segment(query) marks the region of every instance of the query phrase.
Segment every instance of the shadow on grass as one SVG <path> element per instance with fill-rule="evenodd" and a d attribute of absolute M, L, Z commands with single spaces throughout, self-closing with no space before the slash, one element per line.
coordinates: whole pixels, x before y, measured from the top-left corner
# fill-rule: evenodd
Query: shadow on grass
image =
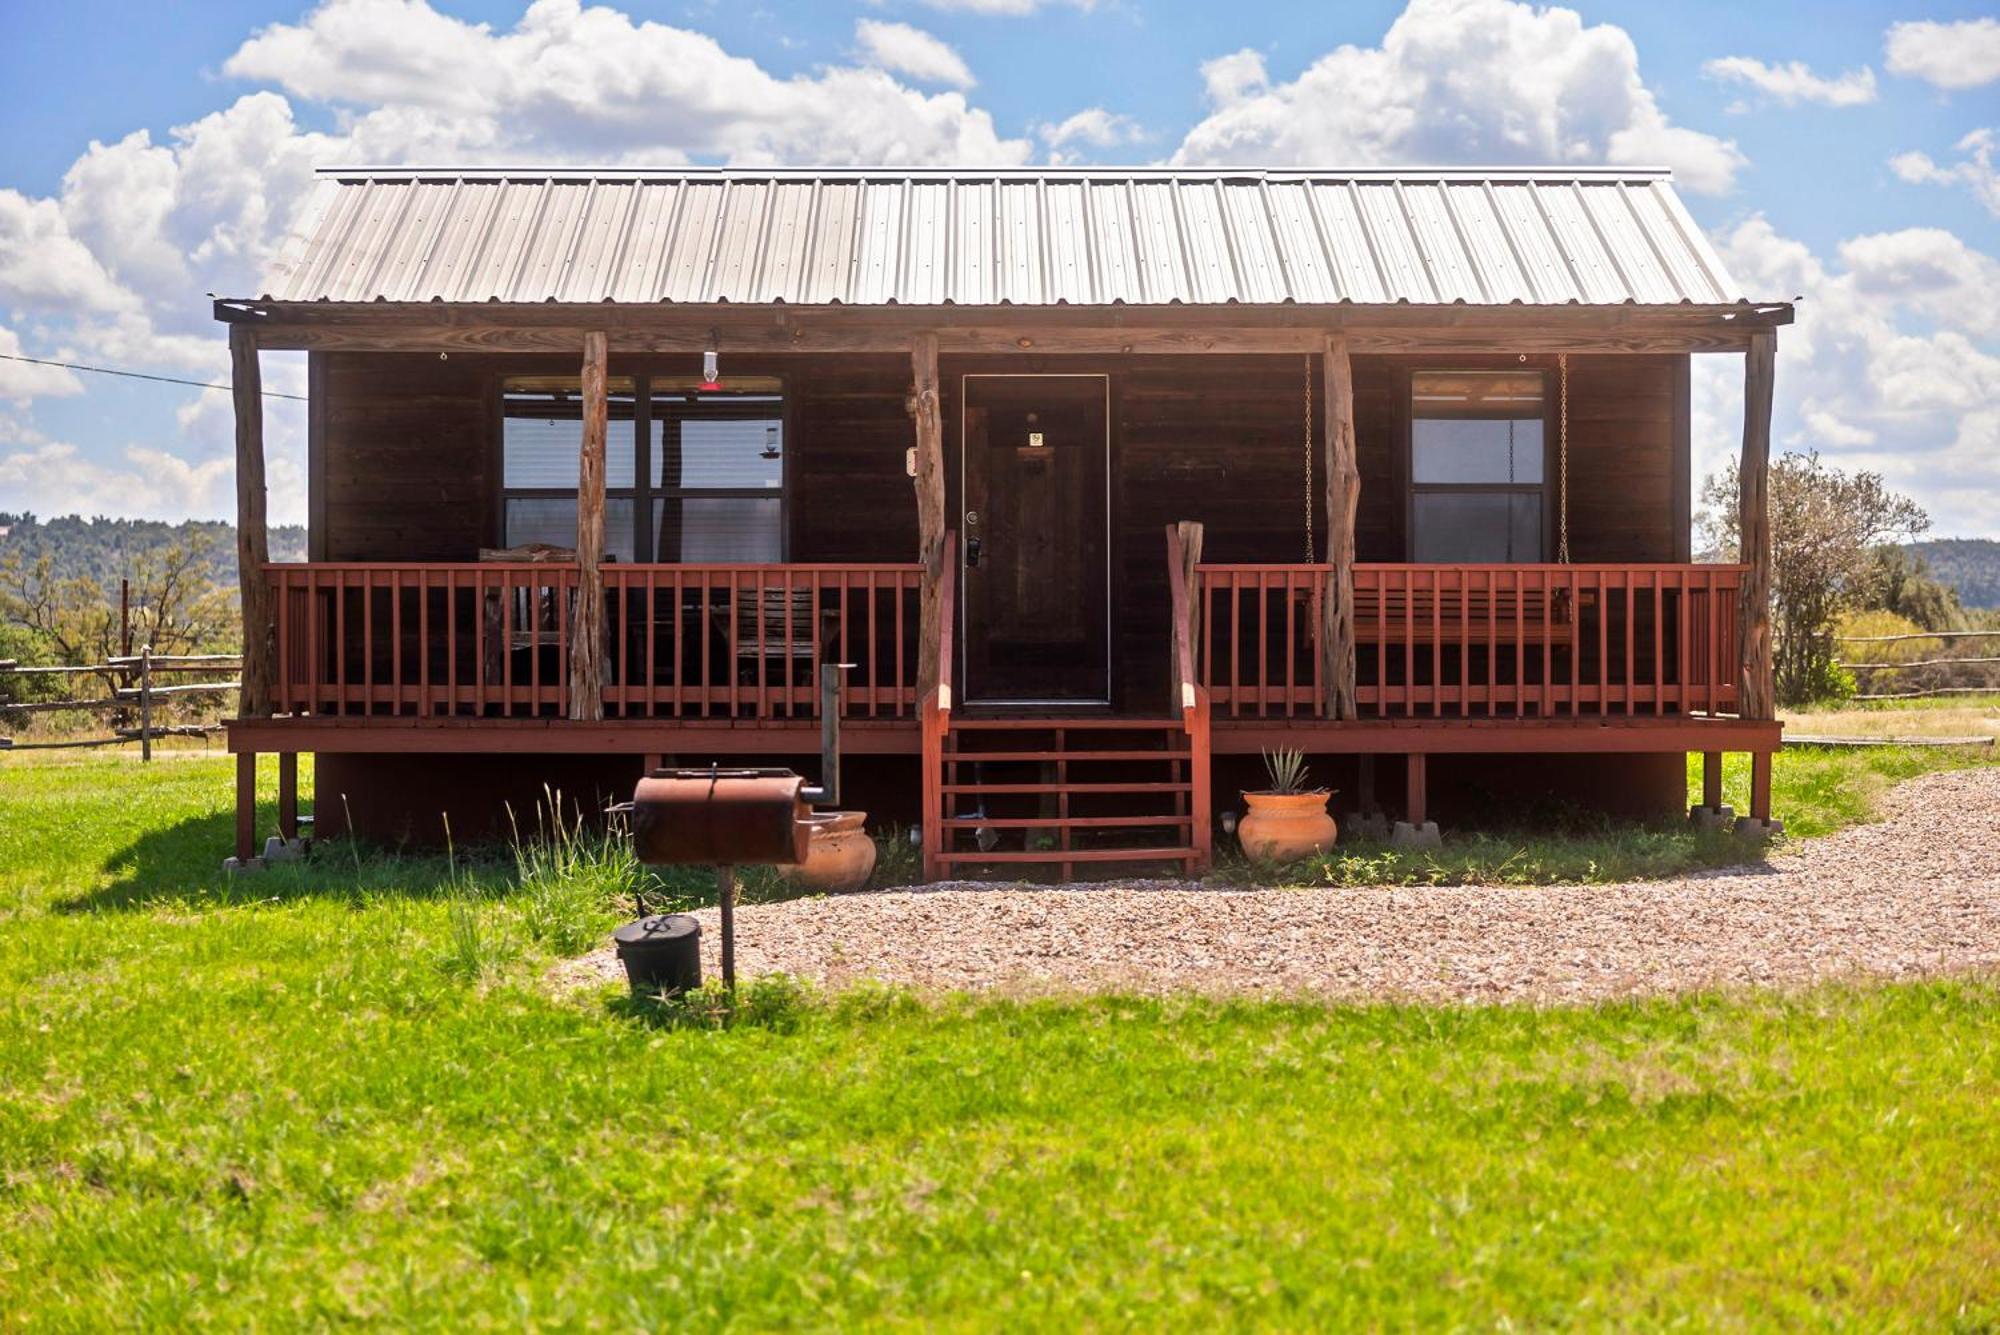
<path fill-rule="evenodd" d="M 234 814 L 221 811 L 195 816 L 151 830 L 110 855 L 102 865 L 112 881 L 92 891 L 55 900 L 53 907 L 59 912 L 76 913 L 137 908 L 165 902 L 216 907 L 307 899 L 361 901 L 389 896 L 417 899 L 438 899 L 452 892 L 454 860 L 441 853 L 372 848 L 342 840 L 315 847 L 307 858 L 297 862 L 273 864 L 260 871 L 233 874 L 223 869 L 223 856 L 234 844 Z M 458 869 L 493 887 L 511 880 L 512 858 L 503 846 L 461 850 L 455 860 Z M 260 812 L 259 829 L 275 826 L 275 814 Z"/>
<path fill-rule="evenodd" d="M 107 857 L 102 867 L 112 880 L 95 890 L 54 900 L 56 912 L 81 913 L 135 909 L 166 903 L 210 908 L 321 899 L 357 904 L 385 899 L 438 900 L 460 892 L 468 878 L 487 898 L 504 901 L 521 891 L 515 849 L 506 843 L 486 843 L 460 848 L 453 856 L 435 850 L 376 845 L 345 837 L 311 845 L 305 858 L 239 874 L 223 870 L 223 858 L 234 842 L 234 816 L 230 811 L 214 811 L 151 830 Z M 712 907 L 717 900 L 713 870 L 698 866 L 635 868 L 622 893 L 631 916 Z M 738 902 L 748 905 L 779 902 L 805 894 L 771 867 L 745 867 L 738 870 Z M 917 860 L 902 832 L 891 830 L 882 837 L 874 889 L 909 883 L 917 874 Z M 257 829 L 276 828 L 275 805 L 260 804 Z"/>

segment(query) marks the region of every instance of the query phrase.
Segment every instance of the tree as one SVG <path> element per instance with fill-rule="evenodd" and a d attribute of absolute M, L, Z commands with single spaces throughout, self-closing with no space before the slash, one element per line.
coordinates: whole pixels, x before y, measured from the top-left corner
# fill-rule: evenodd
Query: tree
<path fill-rule="evenodd" d="M 1925 630 L 1950 630 L 1960 628 L 1965 617 L 1956 590 L 1936 577 L 1927 560 L 1904 545 L 1891 543 L 1873 548 L 1857 596 L 1857 607 L 1886 611 L 1906 619 Z"/>
<path fill-rule="evenodd" d="M 234 651 L 239 634 L 232 596 L 216 579 L 215 538 L 198 530 L 185 540 L 142 552 L 129 564 L 132 651 L 149 644 L 158 655 Z M 125 650 L 118 598 L 91 575 L 57 575 L 52 555 L 45 552 L 31 561 L 14 552 L 0 562 L 0 620 L 26 634 L 56 662 L 71 665 L 97 664 Z"/>
<path fill-rule="evenodd" d="M 1826 464 L 1814 453 L 1781 455 L 1769 466 L 1774 686 L 1780 703 L 1798 704 L 1839 692 L 1833 637 L 1837 617 L 1860 603 L 1876 548 L 1889 541 L 1916 536 L 1929 528 L 1929 518 L 1915 502 L 1888 489 L 1880 475 L 1866 470 L 1849 473 Z M 1706 543 L 1725 560 L 1738 560 L 1738 469 L 1734 461 L 1704 484 L 1702 527 Z"/>

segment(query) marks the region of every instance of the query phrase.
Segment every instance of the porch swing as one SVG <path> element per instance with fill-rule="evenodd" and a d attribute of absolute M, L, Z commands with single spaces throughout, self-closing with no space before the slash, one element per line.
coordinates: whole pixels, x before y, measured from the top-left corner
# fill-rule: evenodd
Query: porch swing
<path fill-rule="evenodd" d="M 1489 574 L 1482 589 L 1465 585 L 1453 590 L 1412 587 L 1412 575 L 1404 574 L 1402 587 L 1392 590 L 1383 582 L 1354 588 L 1356 644 L 1407 645 L 1459 644 L 1524 645 L 1576 648 L 1580 598 L 1566 587 L 1543 592 L 1520 588 L 1520 575 L 1513 576 L 1512 587 L 1498 588 L 1499 577 Z M 1567 353 L 1558 355 L 1559 389 L 1556 565 L 1570 565 L 1568 433 L 1569 370 Z M 1306 538 L 1308 561 L 1317 561 L 1312 509 L 1313 408 L 1311 364 L 1308 356 L 1305 397 L 1306 477 L 1307 481 Z"/>

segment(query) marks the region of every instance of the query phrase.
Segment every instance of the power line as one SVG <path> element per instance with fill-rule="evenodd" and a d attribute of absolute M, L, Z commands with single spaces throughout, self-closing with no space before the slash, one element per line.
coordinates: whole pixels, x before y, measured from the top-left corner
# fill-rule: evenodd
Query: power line
<path fill-rule="evenodd" d="M 0 354 L 0 359 L 72 370 L 188 386 L 212 390 L 230 391 L 233 386 L 139 372 L 36 358 L 12 354 Z M 306 396 L 267 390 L 262 390 L 262 396 L 306 402 Z"/>

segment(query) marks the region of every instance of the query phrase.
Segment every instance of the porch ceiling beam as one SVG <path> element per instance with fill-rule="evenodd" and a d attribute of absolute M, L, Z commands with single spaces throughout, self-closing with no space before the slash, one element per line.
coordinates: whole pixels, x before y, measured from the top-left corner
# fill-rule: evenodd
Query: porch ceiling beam
<path fill-rule="evenodd" d="M 1760 327 L 1561 329 L 1528 323 L 1491 329 L 1341 326 L 1352 354 L 1510 354 L 1521 353 L 1634 354 L 1743 352 Z M 935 335 L 941 354 L 1119 355 L 1124 354 L 1295 354 L 1320 350 L 1327 332 L 1277 328 L 1043 328 L 1027 325 L 990 328 L 966 327 L 938 330 Z M 260 344 L 273 351 L 571 354 L 585 332 L 582 326 L 328 325 L 287 323 L 258 327 Z M 885 329 L 704 325 L 700 330 L 621 328 L 607 331 L 609 352 L 622 355 L 696 354 L 708 346 L 711 328 L 725 352 L 904 354 L 912 335 Z"/>
<path fill-rule="evenodd" d="M 1111 330 L 1164 329 L 1289 329 L 1313 335 L 1340 328 L 1488 328 L 1536 323 L 1566 327 L 1623 328 L 1674 326 L 1774 326 L 1792 323 L 1794 309 L 1787 303 L 1699 305 L 1499 305 L 1223 304 L 992 306 L 693 304 L 365 302 L 265 303 L 224 299 L 213 303 L 217 320 L 257 324 L 376 325 L 396 323 L 515 328 L 550 327 L 702 331 L 717 325 L 785 330 L 792 327 L 889 330 L 906 342 L 914 332 L 1023 327 Z"/>
<path fill-rule="evenodd" d="M 281 350 L 572 353 L 585 329 L 604 328 L 613 353 L 695 353 L 706 347 L 712 331 L 730 351 L 905 353 L 918 332 L 933 331 L 948 354 L 1292 353 L 1320 351 L 1328 331 L 1342 333 L 1355 352 L 1632 352 L 1742 351 L 1754 331 L 1790 321 L 1790 308 L 1710 308 L 1228 307 L 988 309 L 664 307 L 298 306 L 251 309 L 217 304 L 225 319 L 256 324 L 263 347 Z"/>

